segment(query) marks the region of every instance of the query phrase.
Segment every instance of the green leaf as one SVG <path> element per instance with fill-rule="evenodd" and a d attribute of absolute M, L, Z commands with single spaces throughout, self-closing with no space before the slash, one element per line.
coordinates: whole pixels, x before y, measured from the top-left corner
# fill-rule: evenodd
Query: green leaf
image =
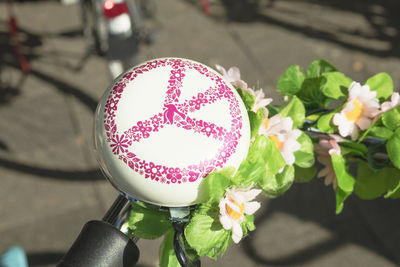
<path fill-rule="evenodd" d="M 160 267 L 178 267 L 182 266 L 179 263 L 175 253 L 173 244 L 174 238 L 174 231 L 170 230 L 165 236 L 163 241 L 160 246 L 159 253 L 159 261 Z"/>
<path fill-rule="evenodd" d="M 307 168 L 303 168 L 296 166 L 295 167 L 295 182 L 302 183 L 308 182 L 312 180 L 316 175 L 317 174 L 317 170 L 314 166 Z"/>
<path fill-rule="evenodd" d="M 286 165 L 283 171 L 282 172 L 275 175 L 268 174 L 260 179 L 259 184 L 260 186 L 263 190 L 265 195 L 272 198 L 279 196 L 286 192 L 290 187 L 292 184 L 294 180 L 294 167 L 291 165 Z"/>
<path fill-rule="evenodd" d="M 305 78 L 305 76 L 302 71 L 300 67 L 296 65 L 291 65 L 286 71 L 280 78 L 278 83 L 278 87 L 281 94 L 291 96 L 296 94 L 301 88 L 301 86 Z"/>
<path fill-rule="evenodd" d="M 263 135 L 258 135 L 254 142 L 250 145 L 248 154 L 246 159 L 252 163 L 260 161 L 264 163 L 269 173 L 275 174 L 286 164 L 279 150 L 276 146 L 273 140 Z"/>
<path fill-rule="evenodd" d="M 243 223 L 242 224 L 244 227 L 245 228 L 249 231 L 254 231 L 256 228 L 254 222 L 254 215 L 245 215 L 244 217 L 245 219 Z"/>
<path fill-rule="evenodd" d="M 387 141 L 386 148 L 391 161 L 396 168 L 400 169 L 400 128 L 398 128 L 390 139 Z"/>
<path fill-rule="evenodd" d="M 281 118 L 288 117 L 290 117 L 293 121 L 293 126 L 294 128 L 298 128 L 302 126 L 305 118 L 305 109 L 303 104 L 295 95 L 290 102 L 280 111 Z"/>
<path fill-rule="evenodd" d="M 248 92 L 241 89 L 237 89 L 237 90 L 243 101 L 247 110 L 247 111 L 251 111 L 255 103 L 255 96 Z"/>
<path fill-rule="evenodd" d="M 318 77 L 316 78 L 306 78 L 303 83 L 300 91 L 297 92 L 296 96 L 303 102 L 304 106 L 308 109 L 314 109 L 323 108 L 327 106 L 330 100 L 323 94 L 322 89 L 322 85 L 326 83 L 326 78 L 324 77 Z"/>
<path fill-rule="evenodd" d="M 167 218 L 169 216 L 168 212 L 160 210 L 154 207 L 146 206 L 144 204 L 132 203 L 132 211 L 129 216 L 129 220 L 128 225 L 134 235 L 140 238 L 147 239 L 155 239 L 160 237 L 172 228 L 171 223 Z"/>
<path fill-rule="evenodd" d="M 269 117 L 271 117 L 279 113 L 281 109 L 281 106 L 277 106 L 269 105 L 265 108 L 267 108 L 269 112 Z"/>
<path fill-rule="evenodd" d="M 323 92 L 325 96 L 336 99 L 342 98 L 347 96 L 348 92 L 348 88 L 350 85 L 352 81 L 350 78 L 339 72 L 326 72 L 328 73 L 323 73 L 322 76 L 326 78 L 326 81 L 322 88 L 322 92 Z"/>
<path fill-rule="evenodd" d="M 374 126 L 376 127 L 372 127 L 369 132 L 369 135 L 385 140 L 387 140 L 391 138 L 393 134 L 393 131 L 385 127 Z"/>
<path fill-rule="evenodd" d="M 225 252 L 228 246 L 231 242 L 231 231 L 228 231 L 223 228 L 219 221 L 219 214 L 216 210 L 215 212 L 210 212 L 207 214 L 195 213 L 191 219 L 189 223 L 185 228 L 185 236 L 188 243 L 197 253 L 200 256 L 206 255 L 212 258 L 214 258 L 221 254 Z"/>
<path fill-rule="evenodd" d="M 310 137 L 303 132 L 301 132 L 301 134 L 297 140 L 297 142 L 299 142 L 301 146 L 300 150 L 294 152 L 295 160 L 295 164 L 300 167 L 305 168 L 311 167 L 314 163 L 315 159 L 314 158 L 314 146 Z"/>
<path fill-rule="evenodd" d="M 241 224 L 241 226 L 243 233 L 243 237 L 246 237 L 249 231 L 251 231 L 255 230 L 254 219 L 254 215 L 244 215 L 244 220 Z"/>
<path fill-rule="evenodd" d="M 321 114 L 319 113 L 314 113 L 316 114 L 311 114 L 307 116 L 306 115 L 306 119 L 312 121 L 316 121 L 320 118 Z"/>
<path fill-rule="evenodd" d="M 248 111 L 249 120 L 250 124 L 251 132 L 251 138 L 253 138 L 258 134 L 260 126 L 263 122 L 265 118 L 265 117 L 264 113 L 262 109 L 258 109 L 256 113 L 252 111 Z"/>
<path fill-rule="evenodd" d="M 235 168 L 229 167 L 221 170 L 212 172 L 206 176 L 201 183 L 199 187 L 199 192 L 200 198 L 209 203 L 218 202 L 224 195 L 226 190 L 232 183 L 231 178 L 235 172 Z"/>
<path fill-rule="evenodd" d="M 384 101 L 385 100 L 392 95 L 393 91 L 393 82 L 391 76 L 386 73 L 382 72 L 377 74 L 370 78 L 366 81 L 366 84 L 369 85 L 370 89 L 377 92 L 377 96 L 376 96 L 380 101 Z"/>
<path fill-rule="evenodd" d="M 357 172 L 357 177 L 355 185 L 355 191 L 356 195 L 362 199 L 373 199 L 379 197 L 387 191 L 387 184 L 385 172 L 387 172 L 386 168 L 379 171 L 375 171 L 369 168 L 368 164 L 363 162 L 359 164 Z"/>
<path fill-rule="evenodd" d="M 393 168 L 385 168 L 377 170 L 371 169 L 366 163 L 362 162 L 363 163 L 359 163 L 359 167 L 357 173 L 357 177 L 355 187 L 355 193 L 362 199 L 373 199 L 383 195 L 386 191 L 385 198 L 395 198 L 400 197 L 400 170 Z"/>
<path fill-rule="evenodd" d="M 381 117 L 382 122 L 384 126 L 391 130 L 394 130 L 400 127 L 400 106 L 397 106 L 397 107 L 382 114 Z"/>
<path fill-rule="evenodd" d="M 252 183 L 257 183 L 258 180 L 266 175 L 267 171 L 266 163 L 263 160 L 259 159 L 261 160 L 254 161 L 244 160 L 239 167 L 237 172 L 232 180 L 235 185 L 240 186 L 247 186 L 251 184 Z"/>
<path fill-rule="evenodd" d="M 368 152 L 368 148 L 363 144 L 354 142 L 349 140 L 345 140 L 341 142 L 340 141 L 339 145 L 341 149 L 341 154 L 344 155 L 351 153 L 354 155 L 360 156 L 365 158 Z"/>
<path fill-rule="evenodd" d="M 324 133 L 333 133 L 335 132 L 337 127 L 334 124 L 333 126 L 332 120 L 334 116 L 337 112 L 335 111 L 333 111 L 329 113 L 320 117 L 317 123 L 317 126 L 320 131 Z"/>
<path fill-rule="evenodd" d="M 336 198 L 336 214 L 340 214 L 343 209 L 344 205 L 344 201 L 346 200 L 348 196 L 350 196 L 352 192 L 347 192 L 342 190 L 341 188 L 337 187 L 335 192 Z"/>
<path fill-rule="evenodd" d="M 387 168 L 388 172 L 387 170 L 388 175 L 386 176 L 387 178 L 387 185 L 388 189 L 386 195 L 383 197 L 387 198 L 391 198 L 393 199 L 400 198 L 400 170 L 393 168 Z"/>
<path fill-rule="evenodd" d="M 307 74 L 309 78 L 311 78 L 320 77 L 323 73 L 332 72 L 336 72 L 337 70 L 332 64 L 325 60 L 321 59 L 317 60 L 314 60 L 310 65 L 307 71 Z"/>
<path fill-rule="evenodd" d="M 354 189 L 355 180 L 354 177 L 349 174 L 347 170 L 345 159 L 342 155 L 334 154 L 331 157 L 332 164 L 337 178 L 338 180 L 338 187 L 344 191 L 348 192 L 352 192 Z"/>

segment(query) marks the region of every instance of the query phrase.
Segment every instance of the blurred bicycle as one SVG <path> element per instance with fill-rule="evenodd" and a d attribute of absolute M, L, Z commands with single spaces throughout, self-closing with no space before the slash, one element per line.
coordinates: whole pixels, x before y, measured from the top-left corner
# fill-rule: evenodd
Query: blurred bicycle
<path fill-rule="evenodd" d="M 151 44 L 154 38 L 154 32 L 149 30 L 144 24 L 144 20 L 153 16 L 155 7 L 154 1 L 150 0 L 80 0 L 80 5 L 83 28 L 83 32 L 86 42 L 86 56 L 94 51 L 96 53 L 107 58 L 111 78 L 114 79 L 126 69 L 137 64 L 136 59 L 139 49 L 141 43 Z"/>

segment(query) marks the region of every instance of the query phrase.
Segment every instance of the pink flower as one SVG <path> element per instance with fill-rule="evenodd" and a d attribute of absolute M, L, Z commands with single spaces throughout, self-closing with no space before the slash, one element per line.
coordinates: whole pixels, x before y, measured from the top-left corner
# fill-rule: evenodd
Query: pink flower
<path fill-rule="evenodd" d="M 152 180 L 157 177 L 161 176 L 161 171 L 160 173 L 161 165 L 156 165 L 152 162 L 150 162 L 149 167 L 145 169 L 146 176 L 145 176 L 146 178 L 150 176 Z"/>
<path fill-rule="evenodd" d="M 117 155 L 118 154 L 119 154 L 121 150 L 122 154 L 128 147 L 128 144 L 126 144 L 128 141 L 128 139 L 124 139 L 124 135 L 121 135 L 120 137 L 117 135 L 115 135 L 115 138 L 112 138 L 112 142 L 113 142 L 111 145 L 113 153 Z"/>
<path fill-rule="evenodd" d="M 204 122 L 204 125 L 201 131 L 202 132 L 207 135 L 208 138 L 211 134 L 216 135 L 216 130 L 214 129 L 215 125 L 216 124 Z"/>
<path fill-rule="evenodd" d="M 148 138 L 150 136 L 149 133 L 150 131 L 151 133 L 152 129 L 151 127 L 147 127 L 142 123 L 144 122 L 139 121 L 138 123 L 137 121 L 137 126 L 132 127 L 133 131 L 137 131 L 141 132 L 143 137 L 146 138 Z"/>
<path fill-rule="evenodd" d="M 181 173 L 179 168 L 169 168 L 168 172 L 170 172 L 167 175 L 167 179 L 171 180 L 172 183 L 176 183 L 176 181 L 181 179 L 182 177 Z"/>
<path fill-rule="evenodd" d="M 236 87 L 241 88 L 239 89 L 247 90 L 247 83 L 240 79 L 240 72 L 239 68 L 235 67 L 231 67 L 227 72 L 225 69 L 225 68 L 219 65 L 216 65 L 217 70 L 220 72 L 227 81 Z"/>
<path fill-rule="evenodd" d="M 237 188 L 227 189 L 224 198 L 221 199 L 219 204 L 220 214 L 219 218 L 222 225 L 224 229 L 228 230 L 232 229 L 232 238 L 235 243 L 237 243 L 241 240 L 243 236 L 243 232 L 242 228 L 240 224 L 244 221 L 244 214 L 250 215 L 255 213 L 260 207 L 260 203 L 256 201 L 251 201 L 263 190 L 255 189 L 251 189 L 252 186 L 245 188 Z"/>
<path fill-rule="evenodd" d="M 324 180 L 325 185 L 333 184 L 332 185 L 335 190 L 338 184 L 338 181 L 331 161 L 331 157 L 334 153 L 340 155 L 341 151 L 340 147 L 337 143 L 343 141 L 342 137 L 335 135 L 330 135 L 328 136 L 320 136 L 319 144 L 315 145 L 315 150 L 318 156 L 317 159 L 322 165 L 326 166 L 318 172 L 317 177 L 320 178 L 325 177 L 325 182 Z"/>

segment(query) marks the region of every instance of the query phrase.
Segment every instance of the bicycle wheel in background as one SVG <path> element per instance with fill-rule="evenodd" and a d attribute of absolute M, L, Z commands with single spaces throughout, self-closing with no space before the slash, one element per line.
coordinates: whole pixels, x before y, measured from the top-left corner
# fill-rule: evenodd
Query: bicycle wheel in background
<path fill-rule="evenodd" d="M 149 0 L 81 0 L 81 5 L 84 30 L 84 35 L 88 44 L 89 50 L 94 50 L 97 54 L 106 56 L 111 79 L 114 79 L 125 70 L 135 65 L 141 41 L 148 44 L 154 40 L 152 33 L 145 27 L 144 19 L 154 15 L 154 2 Z"/>
<path fill-rule="evenodd" d="M 79 2 L 80 6 L 83 31 L 83 35 L 85 39 L 86 43 L 86 49 L 85 54 L 86 56 L 94 52 L 100 56 L 104 56 L 108 49 L 108 35 L 106 25 L 102 13 L 102 1 L 96 0 L 80 0 Z"/>

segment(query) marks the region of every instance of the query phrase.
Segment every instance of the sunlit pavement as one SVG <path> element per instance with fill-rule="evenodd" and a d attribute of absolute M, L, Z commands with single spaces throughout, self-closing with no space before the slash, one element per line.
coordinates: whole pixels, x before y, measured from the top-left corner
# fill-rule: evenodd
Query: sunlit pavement
<path fill-rule="evenodd" d="M 56 1 L 26 1 L 14 3 L 14 7 L 19 26 L 22 49 L 32 68 L 28 75 L 21 72 L 13 52 L 7 26 L 8 14 L 4 3 L 0 3 L 0 182 L 0 252 L 13 245 L 20 245 L 27 251 L 31 266 L 52 266 L 69 248 L 86 221 L 101 218 L 117 194 L 99 172 L 92 146 L 92 115 L 99 98 L 110 83 L 106 62 L 103 58 L 93 55 L 84 59 L 85 42 L 80 32 L 79 8 L 76 4 L 65 6 Z M 141 47 L 137 62 L 153 58 L 170 56 L 190 58 L 212 66 L 217 63 L 226 67 L 237 65 L 241 70 L 243 79 L 251 85 L 262 88 L 279 103 L 276 85 L 280 76 L 289 65 L 296 64 L 306 69 L 311 60 L 325 58 L 355 80 L 362 82 L 377 72 L 388 71 L 398 89 L 400 74 L 399 20 L 396 13 L 398 3 L 382 5 L 380 1 L 337 1 L 331 5 L 318 5 L 304 1 L 211 1 L 213 14 L 207 18 L 201 9 L 199 0 L 157 0 L 156 5 L 156 38 L 154 44 Z M 400 216 L 398 212 L 399 201 L 391 200 L 363 201 L 353 197 L 346 202 L 344 212 L 338 216 L 334 215 L 335 200 L 332 188 L 324 186 L 321 180 L 316 179 L 309 184 L 295 184 L 284 197 L 264 201 L 256 216 L 257 229 L 238 245 L 231 245 L 225 256 L 216 261 L 203 259 L 203 266 L 275 266 L 279 265 L 326 266 L 396 266 L 400 264 L 398 249 L 400 242 Z M 157 266 L 159 240 L 153 241 L 140 240 L 138 244 L 141 250 L 140 266 Z"/>

